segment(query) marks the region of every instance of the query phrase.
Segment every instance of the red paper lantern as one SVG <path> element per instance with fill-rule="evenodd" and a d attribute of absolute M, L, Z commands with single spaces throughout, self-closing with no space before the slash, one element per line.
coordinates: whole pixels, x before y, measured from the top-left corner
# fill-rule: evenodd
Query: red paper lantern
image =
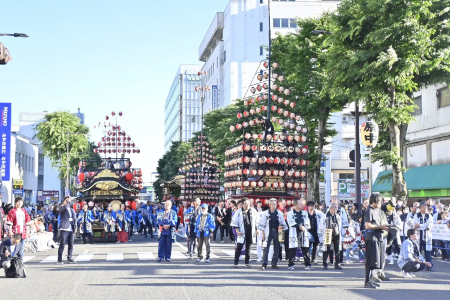
<path fill-rule="evenodd" d="M 79 179 L 82 183 L 85 179 L 85 174 L 84 173 L 80 173 L 79 175 Z"/>
<path fill-rule="evenodd" d="M 133 179 L 133 174 L 131 173 L 127 173 L 125 176 L 126 181 L 127 181 L 131 182 Z"/>

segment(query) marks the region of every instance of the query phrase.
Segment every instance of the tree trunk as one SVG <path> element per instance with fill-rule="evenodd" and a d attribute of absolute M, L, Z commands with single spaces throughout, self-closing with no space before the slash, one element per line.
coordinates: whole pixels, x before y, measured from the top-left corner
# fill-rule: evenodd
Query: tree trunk
<path fill-rule="evenodd" d="M 308 178 L 308 200 L 312 200 L 316 202 L 316 203 L 320 203 L 320 188 L 319 184 L 320 178 L 320 170 L 322 159 L 323 149 L 325 142 L 325 138 L 326 125 L 329 115 L 330 109 L 325 107 L 325 108 L 319 110 L 320 116 L 318 119 L 317 138 L 317 148 L 316 150 L 317 156 L 315 160 L 310 162 L 313 163 L 313 169 Z"/>
<path fill-rule="evenodd" d="M 397 160 L 397 162 L 392 164 L 392 172 L 393 176 L 392 185 L 392 196 L 399 198 L 400 197 L 406 197 L 407 193 L 407 187 L 404 178 L 402 170 L 402 160 Z M 402 157 L 402 150 L 403 143 L 401 139 L 401 131 L 398 124 L 393 119 L 389 123 L 389 129 L 391 149 L 394 155 L 398 157 Z M 391 107 L 394 107 L 395 99 L 395 87 L 390 85 L 389 91 L 390 89 Z M 404 130 L 404 135 L 406 132 Z"/>

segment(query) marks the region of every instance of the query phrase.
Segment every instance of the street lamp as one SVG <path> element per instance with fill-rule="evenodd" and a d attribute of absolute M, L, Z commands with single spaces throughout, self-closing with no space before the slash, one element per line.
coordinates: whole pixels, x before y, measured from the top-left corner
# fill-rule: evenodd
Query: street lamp
<path fill-rule="evenodd" d="M 0 36 L 5 36 L 18 37 L 22 37 L 26 38 L 29 37 L 27 34 L 19 33 L 8 34 L 0 33 Z"/>
<path fill-rule="evenodd" d="M 199 93 L 201 102 L 201 135 L 200 140 L 201 138 L 200 165 L 200 171 L 204 170 L 203 169 L 203 132 L 204 112 L 204 105 L 206 94 L 210 89 L 210 87 L 206 85 L 207 77 L 207 73 L 206 71 L 200 72 L 202 71 L 198 72 L 198 76 L 200 77 L 200 86 L 195 86 L 195 91 Z"/>

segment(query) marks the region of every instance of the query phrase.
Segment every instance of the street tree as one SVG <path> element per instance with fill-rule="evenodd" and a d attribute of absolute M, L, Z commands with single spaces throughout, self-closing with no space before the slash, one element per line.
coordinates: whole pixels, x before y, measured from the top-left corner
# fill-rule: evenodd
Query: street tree
<path fill-rule="evenodd" d="M 374 158 L 383 164 L 392 166 L 392 195 L 399 197 L 406 196 L 407 190 L 403 175 L 402 152 L 407 126 L 413 119 L 412 113 L 415 107 L 411 99 L 414 92 L 429 84 L 443 83 L 448 70 L 448 36 L 440 36 L 449 30 L 446 22 L 449 8 L 439 4 L 439 0 L 343 0 L 332 20 L 337 26 L 328 41 L 333 46 L 327 54 L 329 72 L 334 81 L 328 81 L 327 88 L 331 88 L 333 97 L 345 94 L 353 101 L 365 101 L 367 111 L 389 132 L 389 148 L 383 142 L 374 153 Z"/>
<path fill-rule="evenodd" d="M 67 144 L 69 147 L 69 169 L 72 173 L 76 172 L 83 153 L 87 152 L 90 146 L 88 139 L 88 134 L 89 130 L 87 126 L 80 124 L 80 119 L 74 115 L 65 111 L 46 114 L 45 121 L 38 124 L 36 128 L 37 132 L 37 137 L 41 143 L 41 147 L 43 150 L 45 156 L 49 157 L 53 167 L 59 167 L 59 176 L 62 180 L 66 175 L 67 167 Z"/>
<path fill-rule="evenodd" d="M 311 163 L 309 168 L 308 185 L 308 198 L 319 202 L 319 189 L 320 169 L 322 161 L 323 150 L 330 138 L 336 134 L 335 130 L 327 123 L 332 113 L 339 111 L 349 102 L 347 97 L 338 96 L 332 97 L 329 89 L 326 88 L 326 83 L 333 80 L 328 71 L 327 66 L 328 62 L 325 55 L 333 45 L 326 43 L 326 35 L 317 35 L 310 33 L 315 30 L 335 31 L 335 27 L 328 12 L 318 18 L 309 18 L 296 20 L 300 30 L 296 33 L 276 36 L 272 44 L 272 60 L 278 62 L 283 73 L 290 84 L 292 100 L 297 104 L 293 111 L 301 115 L 305 122 L 308 130 L 308 143 L 310 152 L 308 159 Z"/>

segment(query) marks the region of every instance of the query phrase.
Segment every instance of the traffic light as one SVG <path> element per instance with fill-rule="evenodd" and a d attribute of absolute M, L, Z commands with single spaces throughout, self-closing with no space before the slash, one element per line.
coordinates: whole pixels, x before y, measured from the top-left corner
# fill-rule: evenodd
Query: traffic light
<path fill-rule="evenodd" d="M 7 48 L 1 43 L 0 44 L 0 65 L 4 65 L 8 63 L 8 62 L 12 60 L 12 57 L 11 57 L 9 52 Z"/>

